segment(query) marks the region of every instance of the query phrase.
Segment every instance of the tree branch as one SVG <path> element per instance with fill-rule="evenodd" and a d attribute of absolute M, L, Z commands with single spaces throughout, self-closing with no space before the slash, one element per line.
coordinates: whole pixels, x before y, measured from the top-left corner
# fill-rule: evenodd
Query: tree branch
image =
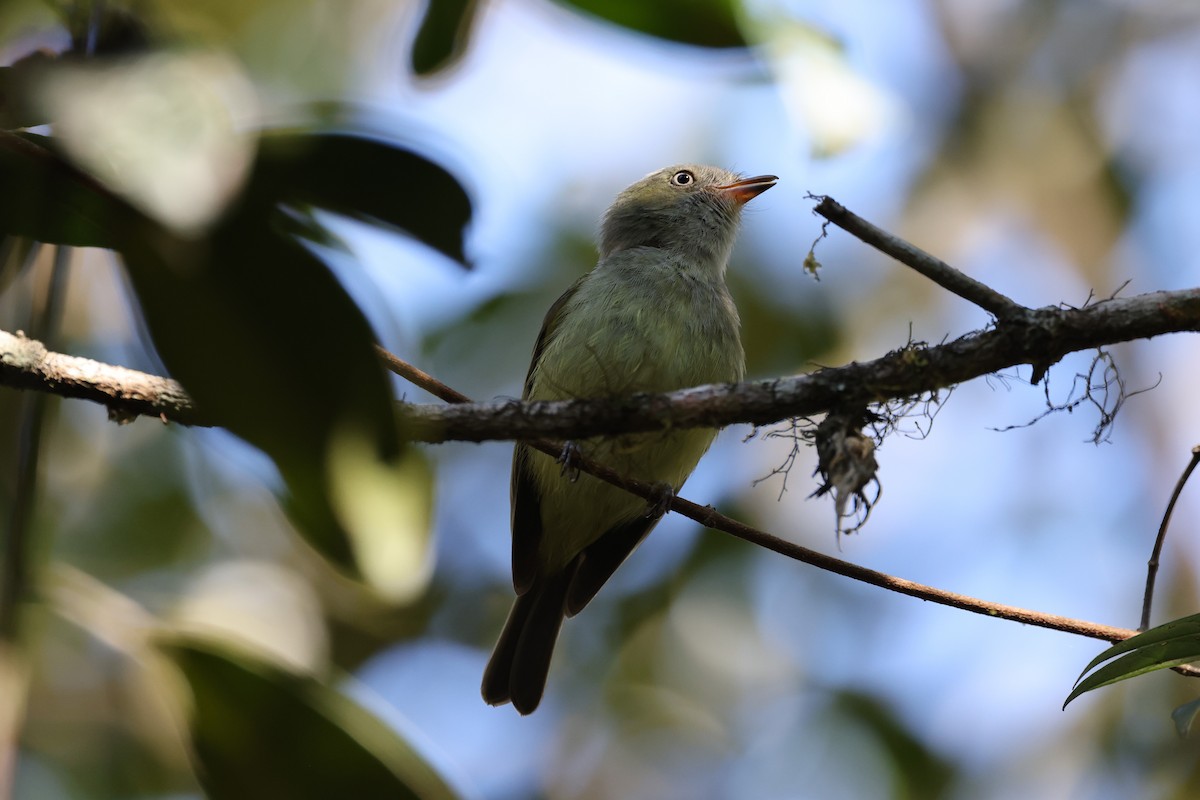
<path fill-rule="evenodd" d="M 12 334 L 0 330 L 0 384 L 21 389 L 30 389 L 71 398 L 90 400 L 107 406 L 111 418 L 121 422 L 127 422 L 138 416 L 145 415 L 189 425 L 210 425 L 196 410 L 192 400 L 180 384 L 174 380 L 83 358 L 51 352 L 39 341 L 25 337 L 22 333 Z"/>
<path fill-rule="evenodd" d="M 720 427 L 737 423 L 768 424 L 788 418 L 918 396 L 1018 365 L 1053 363 L 1070 352 L 1169 333 L 1200 331 L 1200 288 L 1106 300 L 1083 308 L 1048 307 L 1029 311 L 1019 319 L 937 346 L 909 346 L 872 361 L 822 369 L 803 375 L 731 385 L 697 387 L 668 394 L 549 402 L 512 401 L 450 405 L 403 405 L 401 411 L 409 438 L 426 442 L 585 437 L 595 435 L 694 427 Z M 107 406 L 114 418 L 124 422 L 142 414 L 190 425 L 211 425 L 177 381 L 86 359 L 49 352 L 38 341 L 0 331 L 0 384 L 94 401 Z"/>
<path fill-rule="evenodd" d="M 708 527 L 726 533 L 794 560 L 865 583 L 920 599 L 982 615 L 1111 642 L 1117 642 L 1135 635 L 1138 631 L 1099 624 L 988 601 L 940 589 L 866 568 L 787 541 L 722 514 L 710 506 L 702 506 L 675 494 L 670 500 L 669 509 Z M 468 405 L 466 396 L 381 348 L 380 355 L 390 370 L 452 404 Z M 661 499 L 657 488 L 648 483 L 628 478 L 580 454 L 572 462 L 573 466 L 653 503 Z M 562 443 L 545 440 L 533 440 L 530 445 L 556 458 L 562 450 Z M 1174 668 L 1177 673 L 1200 678 L 1200 669 L 1184 665 Z"/>
<path fill-rule="evenodd" d="M 981 307 L 1003 321 L 1018 319 L 1029 312 L 1027 308 L 906 241 L 887 232 L 855 214 L 828 196 L 811 195 L 807 196 L 820 202 L 813 208 L 815 212 L 867 244 L 908 266 L 949 291 Z"/>
<path fill-rule="evenodd" d="M 909 346 L 872 361 L 816 370 L 810 374 L 731 385 L 706 386 L 665 394 L 549 402 L 512 401 L 453 405 L 410 405 L 403 407 L 407 435 L 421 441 L 563 438 L 693 427 L 720 427 L 737 423 L 767 424 L 794 417 L 809 416 L 837 408 L 863 406 L 890 400 L 916 397 L 1021 364 L 1052 364 L 1071 352 L 1168 333 L 1200 331 L 1200 288 L 1101 301 L 1083 308 L 1049 307 L 1033 310 L 998 327 L 935 346 Z"/>

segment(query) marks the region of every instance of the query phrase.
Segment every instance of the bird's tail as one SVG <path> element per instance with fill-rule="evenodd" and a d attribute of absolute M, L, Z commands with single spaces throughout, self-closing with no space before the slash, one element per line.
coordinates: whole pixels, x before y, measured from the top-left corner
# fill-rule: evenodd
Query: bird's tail
<path fill-rule="evenodd" d="M 575 563 L 557 574 L 540 576 L 527 591 L 516 599 L 483 676 L 482 689 L 483 700 L 492 705 L 500 705 L 510 701 L 521 714 L 530 714 L 536 709 L 542 697 L 556 640 L 565 614 L 567 590 L 576 567 Z"/>

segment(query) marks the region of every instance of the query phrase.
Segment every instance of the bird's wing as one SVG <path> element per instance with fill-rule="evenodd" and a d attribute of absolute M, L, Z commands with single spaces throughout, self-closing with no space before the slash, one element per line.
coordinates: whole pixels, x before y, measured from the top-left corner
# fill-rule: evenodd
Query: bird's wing
<path fill-rule="evenodd" d="M 540 494 L 537 490 L 529 460 L 533 456 L 530 447 L 519 442 L 514 449 L 511 483 L 512 569 L 514 589 L 518 595 L 523 595 L 533 586 L 539 571 L 539 554 L 543 531 L 540 503 Z"/>
<path fill-rule="evenodd" d="M 530 463 L 532 452 L 526 445 L 518 443 L 514 450 L 510 489 L 512 534 L 512 566 L 514 587 L 518 595 L 524 594 L 532 585 L 539 571 L 539 554 L 543 535 L 539 493 L 535 484 Z M 548 310 L 538 336 L 524 386 L 523 399 L 530 399 L 533 391 L 535 369 L 545 349 L 561 327 L 562 310 L 587 277 L 583 276 L 560 296 Z"/>
<path fill-rule="evenodd" d="M 590 274 L 577 279 L 549 308 L 544 318 L 543 324 L 536 341 L 524 386 L 523 399 L 536 399 L 531 397 L 535 369 L 539 362 L 546 347 L 554 338 L 561 326 L 564 316 L 561 312 Z"/>
<path fill-rule="evenodd" d="M 661 517 L 639 517 L 611 529 L 584 550 L 577 570 L 567 590 L 565 611 L 567 616 L 574 616 L 584 608 L 623 562 L 657 523 Z"/>

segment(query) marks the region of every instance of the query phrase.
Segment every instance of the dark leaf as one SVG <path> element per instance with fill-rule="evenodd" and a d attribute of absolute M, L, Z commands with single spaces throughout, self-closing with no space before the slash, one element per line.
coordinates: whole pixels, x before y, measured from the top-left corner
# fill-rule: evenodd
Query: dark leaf
<path fill-rule="evenodd" d="M 417 75 L 425 76 L 447 68 L 459 60 L 465 52 L 476 11 L 476 0 L 431 0 L 426 5 L 423 17 L 411 50 L 411 65 Z"/>
<path fill-rule="evenodd" d="M 438 800 L 458 796 L 408 742 L 348 697 L 317 680 L 295 674 L 213 643 L 189 639 L 168 641 L 161 647 L 183 671 L 193 695 L 190 724 L 198 774 L 208 796 L 214 800 L 253 798 L 257 800 L 325 800 L 329 798 Z"/>
<path fill-rule="evenodd" d="M 16 61 L 9 66 L 0 68 L 0 128 L 9 130 L 46 124 L 51 121 L 34 101 L 36 95 L 31 89 L 41 77 L 57 61 L 57 55 L 46 50 L 38 50 Z"/>
<path fill-rule="evenodd" d="M 737 24 L 736 3 L 732 0 L 660 0 L 656 2 L 641 0 L 557 0 L 562 4 L 628 29 L 671 41 L 711 48 L 739 48 L 748 46 Z"/>
<path fill-rule="evenodd" d="M 374 336 L 360 310 L 324 264 L 302 244 L 272 230 L 272 213 L 260 217 L 255 208 L 232 211 L 206 241 L 192 242 L 172 238 L 142 244 L 125 252 L 126 263 L 156 347 L 170 373 L 184 384 L 206 414 L 272 457 L 288 484 L 291 508 L 311 544 L 337 563 L 356 572 L 352 548 L 329 495 L 328 461 L 337 436 L 353 435 L 367 438 L 381 460 L 398 456 L 398 436 L 392 412 L 390 386 L 374 355 Z"/>
<path fill-rule="evenodd" d="M 462 234 L 471 217 L 471 202 L 464 189 L 448 171 L 415 152 L 382 141 L 341 133 L 268 132 L 261 140 L 258 160 L 246 190 L 248 204 L 277 203 L 316 207 L 375 224 L 381 224 L 402 230 L 459 262 L 465 263 Z"/>
<path fill-rule="evenodd" d="M 48 137 L 0 131 L 0 234 L 20 236 L 42 242 L 75 246 L 120 249 L 123 243 L 155 226 L 140 213 L 105 189 L 92 178 L 72 165 L 59 154 Z"/>

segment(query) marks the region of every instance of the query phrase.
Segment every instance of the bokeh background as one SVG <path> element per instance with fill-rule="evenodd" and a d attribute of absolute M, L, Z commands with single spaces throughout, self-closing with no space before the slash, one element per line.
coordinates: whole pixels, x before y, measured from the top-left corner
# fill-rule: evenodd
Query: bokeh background
<path fill-rule="evenodd" d="M 233 65 L 260 121 L 305 123 L 298 109 L 335 102 L 355 109 L 355 125 L 417 149 L 452 171 L 472 198 L 467 269 L 401 235 L 332 214 L 320 219 L 349 246 L 322 252 L 389 349 L 477 399 L 517 397 L 542 315 L 554 298 L 593 263 L 598 218 L 619 189 L 664 164 L 702 161 L 781 180 L 749 207 L 729 278 L 744 320 L 750 377 L 763 378 L 876 357 L 911 340 L 935 343 L 987 325 L 987 315 L 836 230 L 817 244 L 818 281 L 802 265 L 821 228 L 807 193 L 825 194 L 1025 304 L 1039 306 L 1197 285 L 1200 267 L 1200 10 L 1185 1 L 904 0 L 827 3 L 779 0 L 646 4 L 492 0 L 431 6 L 461 28 L 442 51 L 416 35 L 429 8 L 377 0 L 143 3 L 148 22 Z M 118 427 L 97 406 L 52 402 L 35 516 L 37 602 L 27 628 L 30 674 L 19 734 L 16 798 L 183 798 L 200 796 L 180 721 L 181 680 L 147 642 L 147 629 L 217 630 L 263 657 L 313 675 L 380 715 L 466 796 L 484 798 L 1191 798 L 1200 792 L 1196 741 L 1178 739 L 1169 712 L 1198 694 L 1187 679 L 1161 672 L 1060 706 L 1075 678 L 1103 644 L 934 606 L 820 572 L 676 518 L 667 519 L 584 614 L 565 625 L 544 703 L 532 718 L 482 704 L 477 684 L 510 602 L 507 474 L 511 443 L 445 444 L 423 450 L 435 470 L 434 565 L 417 595 L 396 605 L 335 574 L 297 537 L 276 496 L 281 483 L 269 459 L 230 434 L 141 421 Z M 740 426 L 723 432 L 683 493 L 798 543 L 892 574 L 987 599 L 1119 626 L 1137 625 L 1147 557 L 1166 501 L 1199 436 L 1195 340 L 1177 336 L 1109 348 L 1132 396 L 1096 445 L 1097 410 L 1087 403 L 1026 426 L 1053 403 L 1076 397 L 1093 354 L 1069 356 L 1036 388 L 1027 367 L 941 393 L 929 414 L 915 413 L 878 450 L 883 495 L 863 531 L 837 542 L 829 499 L 811 499 L 815 453 L 803 447 L 784 478 L 771 472 L 789 458 L 795 440 Z M 104 250 L 76 250 L 59 350 L 154 372 L 160 368 L 119 262 Z M 1193 486 L 1181 497 L 1164 557 L 1155 622 L 1195 611 L 1200 504 Z M 0 23 L 0 60 L 68 42 L 50 6 L 10 1 Z M 17 330 L 48 279 L 48 251 L 0 297 L 0 329 Z M 20 397 L 0 390 L 0 467 L 12 475 Z M 424 392 L 396 381 L 400 397 L 430 403 Z M 420 185 L 384 187 L 419 204 Z"/>

